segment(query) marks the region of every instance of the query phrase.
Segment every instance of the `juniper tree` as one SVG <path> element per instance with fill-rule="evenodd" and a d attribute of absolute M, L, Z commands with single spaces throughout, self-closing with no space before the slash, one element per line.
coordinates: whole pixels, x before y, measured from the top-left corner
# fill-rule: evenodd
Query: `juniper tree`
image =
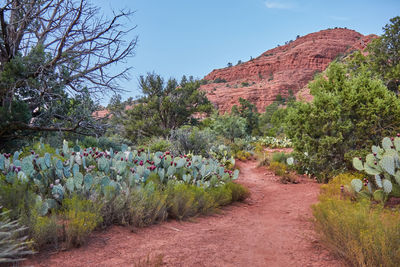
<path fill-rule="evenodd" d="M 137 38 L 129 36 L 134 27 L 125 27 L 126 21 L 133 13 L 121 11 L 108 18 L 102 15 L 99 8 L 84 0 L 5 0 L 0 6 L 0 143 L 41 131 L 51 132 L 64 131 L 87 134 L 103 130 L 90 115 L 96 107 L 92 99 L 93 95 L 121 91 L 117 81 L 127 78 L 128 68 L 123 68 L 119 71 L 109 69 L 133 54 Z"/>

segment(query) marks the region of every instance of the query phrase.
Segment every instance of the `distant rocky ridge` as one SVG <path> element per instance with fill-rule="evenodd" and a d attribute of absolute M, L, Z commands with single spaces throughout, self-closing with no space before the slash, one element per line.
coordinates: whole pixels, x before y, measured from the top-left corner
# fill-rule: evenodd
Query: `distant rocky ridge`
<path fill-rule="evenodd" d="M 287 44 L 267 51 L 258 57 L 244 63 L 235 66 L 214 70 L 203 78 L 208 82 L 200 87 L 205 91 L 210 101 L 219 109 L 220 113 L 229 112 L 234 104 L 238 104 L 240 97 L 244 98 L 255 104 L 260 112 L 265 111 L 265 107 L 272 103 L 278 94 L 287 97 L 290 92 L 297 95 L 298 98 L 310 99 L 309 91 L 305 87 L 315 74 L 325 70 L 329 63 L 339 56 L 349 53 L 355 50 L 363 50 L 371 40 L 377 37 L 376 35 L 369 35 L 365 36 L 353 30 L 340 28 L 324 30 L 301 37 Z"/>

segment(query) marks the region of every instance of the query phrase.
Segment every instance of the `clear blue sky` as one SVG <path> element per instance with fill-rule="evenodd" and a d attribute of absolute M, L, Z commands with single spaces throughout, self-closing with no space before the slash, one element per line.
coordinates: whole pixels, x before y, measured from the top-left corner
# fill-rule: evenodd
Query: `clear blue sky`
<path fill-rule="evenodd" d="M 136 55 L 128 60 L 125 66 L 132 66 L 131 81 L 121 83 L 122 87 L 129 92 L 123 94 L 123 99 L 140 95 L 137 80 L 139 76 L 154 71 L 166 78 L 173 77 L 180 79 L 182 75 L 192 75 L 200 79 L 216 68 L 221 68 L 226 66 L 229 61 L 236 65 L 238 60 L 246 61 L 288 40 L 295 39 L 296 35 L 304 35 L 324 29 L 338 27 L 346 27 L 357 31 L 363 34 L 381 34 L 383 26 L 388 23 L 390 18 L 400 15 L 400 0 L 354 0 L 318 0 L 198 0 L 91 0 L 94 4 L 100 6 L 104 14 L 109 14 L 112 9 L 116 10 L 126 8 L 137 12 L 131 18 L 132 25 L 138 25 L 131 35 L 138 35 L 139 40 L 136 49 Z M 102 104 L 108 104 L 108 98 L 103 98 Z"/>

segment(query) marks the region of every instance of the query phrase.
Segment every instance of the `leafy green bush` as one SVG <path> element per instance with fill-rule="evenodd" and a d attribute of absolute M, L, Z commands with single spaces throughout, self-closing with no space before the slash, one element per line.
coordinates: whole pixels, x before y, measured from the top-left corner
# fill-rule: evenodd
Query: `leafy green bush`
<path fill-rule="evenodd" d="M 11 220 L 19 220 L 23 215 L 23 221 L 24 225 L 29 224 L 32 209 L 34 206 L 36 201 L 34 193 L 30 190 L 28 185 L 19 181 L 15 181 L 11 183 L 7 182 L 5 177 L 0 177 L 0 206 L 7 210 L 10 210 L 9 216 Z"/>
<path fill-rule="evenodd" d="M 115 151 L 121 151 L 122 149 L 122 144 L 128 144 L 132 143 L 128 140 L 123 138 L 123 137 L 116 135 L 108 137 L 103 136 L 98 138 L 97 138 L 90 136 L 86 136 L 81 142 L 80 140 L 80 145 L 85 148 L 98 147 L 103 150 L 108 150 L 111 148 Z"/>
<path fill-rule="evenodd" d="M 322 201 L 328 198 L 341 198 L 345 197 L 349 199 L 353 196 L 351 194 L 347 194 L 348 190 L 344 190 L 347 189 L 345 185 L 349 185 L 353 179 L 359 179 L 363 177 L 363 175 L 359 173 L 354 173 L 348 172 L 337 175 L 332 179 L 331 179 L 328 184 L 325 184 L 321 185 L 321 193 L 318 199 Z"/>
<path fill-rule="evenodd" d="M 170 139 L 172 143 L 172 149 L 175 154 L 179 154 L 181 155 L 191 153 L 205 156 L 209 156 L 208 152 L 215 142 L 216 138 L 214 134 L 209 129 L 201 130 L 198 127 L 184 126 L 176 130 L 171 131 L 171 135 Z"/>
<path fill-rule="evenodd" d="M 273 153 L 272 154 L 272 158 L 271 158 L 273 162 L 277 162 L 285 164 L 289 155 L 283 152 L 275 152 Z"/>
<path fill-rule="evenodd" d="M 217 134 L 221 135 L 230 140 L 233 142 L 235 138 L 242 138 L 246 136 L 246 119 L 242 117 L 235 115 L 230 115 L 224 114 L 224 115 L 216 117 L 214 122 L 212 126 L 212 128 Z"/>
<path fill-rule="evenodd" d="M 158 139 L 152 139 L 149 146 L 151 152 L 155 152 L 159 151 L 164 152 L 170 150 L 172 145 L 171 142 L 165 139 L 161 138 L 156 138 Z"/>
<path fill-rule="evenodd" d="M 204 188 L 172 182 L 168 184 L 167 192 L 168 196 L 167 200 L 168 204 L 168 212 L 171 217 L 180 219 L 180 220 L 199 214 L 208 214 L 212 212 L 217 208 L 221 206 L 227 205 L 234 201 L 242 201 L 249 197 L 250 195 L 249 191 L 241 185 L 235 183 L 229 182 L 221 186 L 204 189 Z"/>
<path fill-rule="evenodd" d="M 342 174 L 332 179 L 329 184 L 324 186 L 320 198 L 321 202 L 312 206 L 315 219 L 315 225 L 323 240 L 337 255 L 345 259 L 353 266 L 397 266 L 400 261 L 400 240 L 398 237 L 400 234 L 400 214 L 398 210 L 392 210 L 386 209 L 381 205 L 374 205 L 368 200 L 364 199 L 357 202 L 353 202 L 346 197 L 340 187 L 356 177 L 358 177 L 351 174 Z"/>
<path fill-rule="evenodd" d="M 146 77 L 142 76 L 139 79 L 139 84 L 143 97 L 137 100 L 137 104 L 127 111 L 127 115 L 122 122 L 124 126 L 124 136 L 136 142 L 143 138 L 148 138 L 154 136 L 160 136 L 167 137 L 172 129 L 177 129 L 186 124 L 196 122 L 195 116 L 198 112 L 202 114 L 211 112 L 213 107 L 205 95 L 205 92 L 198 90 L 200 86 L 200 82 L 182 77 L 180 84 L 174 79 L 170 79 L 166 81 L 159 75 L 152 73 L 148 73 Z"/>
<path fill-rule="evenodd" d="M 256 105 L 252 103 L 248 100 L 240 97 L 239 100 L 239 106 L 234 105 L 231 110 L 231 116 L 240 116 L 240 117 L 245 119 L 246 125 L 246 131 L 247 135 L 249 135 L 256 136 L 260 134 L 259 129 L 259 113 L 258 113 Z"/>
<path fill-rule="evenodd" d="M 339 173 L 351 167 L 345 160 L 345 154 L 353 150 L 365 149 L 371 145 L 378 142 L 385 136 L 393 136 L 395 129 L 400 129 L 400 99 L 386 88 L 382 81 L 371 78 L 371 73 L 363 68 L 356 72 L 349 72 L 347 66 L 339 63 L 332 63 L 327 70 L 325 76 L 319 75 L 309 86 L 314 99 L 312 103 L 298 103 L 289 109 L 289 114 L 287 118 L 287 134 L 292 140 L 295 151 L 295 158 L 299 161 L 303 171 L 317 176 L 320 181 L 327 180 L 332 174 Z"/>

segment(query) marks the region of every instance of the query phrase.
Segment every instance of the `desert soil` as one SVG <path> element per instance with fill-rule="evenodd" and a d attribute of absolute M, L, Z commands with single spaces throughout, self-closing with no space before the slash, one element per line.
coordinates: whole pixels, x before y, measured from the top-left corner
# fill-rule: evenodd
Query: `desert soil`
<path fill-rule="evenodd" d="M 251 193 L 251 197 L 243 203 L 237 203 L 222 209 L 219 214 L 195 218 L 190 221 L 180 222 L 173 220 L 132 232 L 128 227 L 114 226 L 104 232 L 94 233 L 86 246 L 80 248 L 53 254 L 43 253 L 35 256 L 24 264 L 32 266 L 140 266 L 144 259 L 162 257 L 163 266 L 344 266 L 343 262 L 333 257 L 319 242 L 311 221 L 312 215 L 310 205 L 316 202 L 319 191 L 319 184 L 303 177 L 300 184 L 281 184 L 273 173 L 262 167 L 257 167 L 257 161 L 237 162 L 241 172 L 238 182 L 248 187 Z"/>

